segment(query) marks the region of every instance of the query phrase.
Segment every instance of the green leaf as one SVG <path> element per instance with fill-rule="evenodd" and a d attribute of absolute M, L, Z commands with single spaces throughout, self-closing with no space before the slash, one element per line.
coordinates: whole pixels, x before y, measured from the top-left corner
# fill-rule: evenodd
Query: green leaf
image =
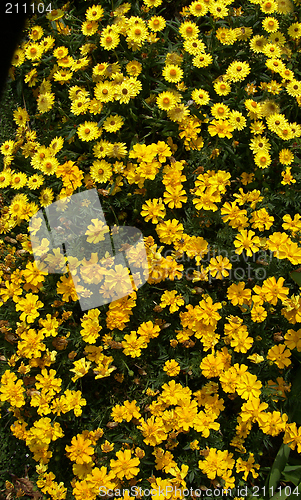
<path fill-rule="evenodd" d="M 301 479 L 301 466 L 295 466 L 297 465 L 293 466 L 286 466 L 283 471 L 282 474 L 283 479 L 284 477 L 284 481 L 292 482 L 296 486 L 300 483 Z"/>
<path fill-rule="evenodd" d="M 281 474 L 284 469 L 288 459 L 290 453 L 290 449 L 288 445 L 286 444 L 282 444 L 277 454 L 271 469 L 271 471 L 269 479 L 269 489 L 271 488 L 275 489 L 276 488 L 281 476 Z M 277 500 L 276 497 L 278 493 L 277 494 L 273 496 L 273 500 Z M 282 497 L 278 497 L 281 498 L 282 500 Z"/>
<path fill-rule="evenodd" d="M 301 287 L 301 272 L 296 270 L 290 273 L 291 278 Z"/>
<path fill-rule="evenodd" d="M 271 496 L 271 500 L 285 500 L 289 497 L 292 497 L 291 493 L 292 489 L 288 487 L 282 487 L 280 491 L 278 491 L 272 498 Z"/>

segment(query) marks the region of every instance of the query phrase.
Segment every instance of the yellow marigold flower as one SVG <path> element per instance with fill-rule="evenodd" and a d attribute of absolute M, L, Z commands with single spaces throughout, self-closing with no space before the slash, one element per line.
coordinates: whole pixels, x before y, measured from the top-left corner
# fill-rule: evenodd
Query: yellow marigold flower
<path fill-rule="evenodd" d="M 282 344 L 278 344 L 273 347 L 268 351 L 267 355 L 267 359 L 268 359 L 274 362 L 278 367 L 278 368 L 282 369 L 290 365 L 291 364 L 291 360 L 289 358 L 292 352 L 288 349 L 286 349 L 286 346 Z"/>
<path fill-rule="evenodd" d="M 157 225 L 156 230 L 160 239 L 161 242 L 166 244 L 170 244 L 176 240 L 176 239 L 180 239 L 182 235 L 184 230 L 183 225 L 176 220 L 177 219 L 173 219 L 171 220 L 163 221 Z"/>
<path fill-rule="evenodd" d="M 231 132 L 235 129 L 234 128 L 230 123 L 229 121 L 225 120 L 212 120 L 211 124 L 208 127 L 208 131 L 211 136 L 219 135 L 218 136 L 218 137 L 223 138 L 227 137 L 229 140 L 232 136 Z"/>
<path fill-rule="evenodd" d="M 245 289 L 245 282 L 241 282 L 237 284 L 231 284 L 227 291 L 227 296 L 228 298 L 234 306 L 238 305 L 242 305 L 249 302 L 251 298 L 251 290 L 249 289 Z"/>
<path fill-rule="evenodd" d="M 150 219 L 153 224 L 158 224 L 159 219 L 164 219 L 164 218 L 166 214 L 166 210 L 161 198 L 157 199 L 156 198 L 152 200 L 148 200 L 142 205 L 142 209 L 141 214 L 144 218 L 146 222 L 150 222 Z"/>
<path fill-rule="evenodd" d="M 162 418 L 152 416 L 146 420 L 141 422 L 141 426 L 137 426 L 138 430 L 141 430 L 145 443 L 151 446 L 156 446 L 162 442 L 166 439 L 167 435 L 164 428 L 164 424 Z M 165 385 L 168 385 L 164 383 L 163 390 Z M 170 383 L 174 382 L 173 379 Z M 164 397 L 162 393 L 162 398 Z"/>
<path fill-rule="evenodd" d="M 289 292 L 289 287 L 283 287 L 284 279 L 285 278 L 281 277 L 276 281 L 276 277 L 272 276 L 263 281 L 262 290 L 266 296 L 266 300 L 272 304 L 276 306 L 278 299 L 285 301 Z"/>
<path fill-rule="evenodd" d="M 116 454 L 117 460 L 110 460 L 110 466 L 112 471 L 117 478 L 122 479 L 125 477 L 127 479 L 131 479 L 139 473 L 139 469 L 138 466 L 141 460 L 137 457 L 132 458 L 131 454 L 131 450 L 125 450 L 124 452 L 120 450 Z"/>
<path fill-rule="evenodd" d="M 254 455 L 253 453 L 249 453 L 249 457 L 247 461 L 242 460 L 242 458 L 238 458 L 236 462 L 236 470 L 239 474 L 239 472 L 244 472 L 243 476 L 243 480 L 246 481 L 250 473 L 254 479 L 258 477 L 258 473 L 255 469 L 259 470 L 260 466 L 260 465 L 256 463 L 255 462 Z"/>
<path fill-rule="evenodd" d="M 88 463 L 92 461 L 92 457 L 90 456 L 94 454 L 94 448 L 90 445 L 92 444 L 91 440 L 86 438 L 83 435 L 79 434 L 73 437 L 71 441 L 71 446 L 66 445 L 66 450 L 70 459 L 78 464 Z"/>
<path fill-rule="evenodd" d="M 300 329 L 296 331 L 292 329 L 289 329 L 286 333 L 284 337 L 285 339 L 285 345 L 291 350 L 295 349 L 295 347 L 299 353 L 301 350 L 301 329 Z"/>
<path fill-rule="evenodd" d="M 240 255 L 243 251 L 243 250 L 247 250 L 246 251 L 247 256 L 251 257 L 253 253 L 255 253 L 259 250 L 260 242 L 260 241 L 258 236 L 254 236 L 255 232 L 250 230 L 248 231 L 243 229 L 239 233 L 234 241 L 234 245 L 236 248 L 235 253 L 236 253 Z"/>
<path fill-rule="evenodd" d="M 283 179 L 281 182 L 281 184 L 288 185 L 296 183 L 296 179 L 294 179 L 291 173 L 291 167 L 287 167 L 285 171 L 281 173 Z"/>
<path fill-rule="evenodd" d="M 224 257 L 220 255 L 219 255 L 215 258 L 211 258 L 210 261 L 209 266 L 209 270 L 212 276 L 216 279 L 223 279 L 223 277 L 225 277 L 229 276 L 229 272 L 228 272 L 232 267 L 232 265 L 227 257 Z"/>
<path fill-rule="evenodd" d="M 16 311 L 22 311 L 20 318 L 21 321 L 26 321 L 29 323 L 33 323 L 34 321 L 39 315 L 38 309 L 45 305 L 40 301 L 38 296 L 31 293 L 27 293 L 25 298 L 19 298 L 16 307 Z"/>
<path fill-rule="evenodd" d="M 262 322 L 266 319 L 267 315 L 267 311 L 260 305 L 254 306 L 256 305 L 254 305 L 251 311 L 251 318 L 253 322 L 257 322 L 260 323 Z"/>
<path fill-rule="evenodd" d="M 74 368 L 72 369 L 70 369 L 70 371 L 75 373 L 75 376 L 70 379 L 74 382 L 88 373 L 89 369 L 91 365 L 91 362 L 86 360 L 85 358 L 82 358 L 74 362 Z"/>
<path fill-rule="evenodd" d="M 169 310 L 171 314 L 177 311 L 181 305 L 184 305 L 184 300 L 182 296 L 178 294 L 176 290 L 172 290 L 170 291 L 165 291 L 161 297 L 160 307 L 164 308 L 168 306 L 169 306 Z"/>
<path fill-rule="evenodd" d="M 168 376 L 172 377 L 177 376 L 180 372 L 180 367 L 177 361 L 175 360 L 169 360 L 165 362 L 163 369 L 166 372 Z"/>
<path fill-rule="evenodd" d="M 286 230 L 287 230 L 291 231 L 293 235 L 294 235 L 300 231 L 301 231 L 301 218 L 300 214 L 295 214 L 293 220 L 289 214 L 286 214 L 283 218 L 284 224 L 283 222 L 282 227 Z"/>

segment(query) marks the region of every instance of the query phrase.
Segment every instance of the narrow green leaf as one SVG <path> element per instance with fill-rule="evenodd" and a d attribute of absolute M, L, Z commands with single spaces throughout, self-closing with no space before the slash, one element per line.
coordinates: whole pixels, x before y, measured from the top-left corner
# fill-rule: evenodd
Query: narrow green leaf
<path fill-rule="evenodd" d="M 300 465 L 298 466 L 286 466 L 282 473 L 282 477 L 285 481 L 293 483 L 296 486 L 300 483 L 301 479 L 301 467 Z"/>
<path fill-rule="evenodd" d="M 270 477 L 269 478 L 269 488 L 274 489 L 276 488 L 281 476 L 281 474 L 284 469 L 288 459 L 290 453 L 290 449 L 287 444 L 282 444 L 277 454 L 271 469 Z M 277 500 L 276 497 L 277 494 L 273 496 L 273 500 Z M 281 498 L 282 500 L 282 497 L 278 497 Z"/>
<path fill-rule="evenodd" d="M 291 278 L 301 287 L 301 272 L 295 270 L 290 273 Z"/>
<path fill-rule="evenodd" d="M 292 489 L 289 487 L 282 487 L 281 490 L 276 493 L 270 500 L 286 500 L 287 498 L 293 496 L 291 495 Z"/>

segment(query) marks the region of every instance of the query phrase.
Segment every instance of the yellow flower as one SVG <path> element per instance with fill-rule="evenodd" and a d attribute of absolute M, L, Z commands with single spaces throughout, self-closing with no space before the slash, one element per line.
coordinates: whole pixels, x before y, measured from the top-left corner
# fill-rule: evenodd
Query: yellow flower
<path fill-rule="evenodd" d="M 152 31 L 156 32 L 161 31 L 165 28 L 166 24 L 166 23 L 165 19 L 161 16 L 154 16 L 150 18 L 148 22 L 148 26 Z"/>
<path fill-rule="evenodd" d="M 25 127 L 27 122 L 29 121 L 29 117 L 28 112 L 24 109 L 20 107 L 18 107 L 18 109 L 14 111 L 13 116 L 15 123 L 20 127 Z"/>
<path fill-rule="evenodd" d="M 177 361 L 173 359 L 174 360 L 169 360 L 165 362 L 163 369 L 166 372 L 168 376 L 173 377 L 179 374 L 180 372 L 180 367 Z"/>
<path fill-rule="evenodd" d="M 26 58 L 32 61 L 36 61 L 40 59 L 42 56 L 43 52 L 43 48 L 40 44 L 36 43 L 34 44 L 29 44 L 25 50 L 25 54 Z"/>
<path fill-rule="evenodd" d="M 210 100 L 210 96 L 208 92 L 202 89 L 194 89 L 191 94 L 191 97 L 196 103 L 200 105 L 204 105 L 208 104 Z"/>
<path fill-rule="evenodd" d="M 260 243 L 259 237 L 258 236 L 254 236 L 255 232 L 250 230 L 248 231 L 243 229 L 239 233 L 234 241 L 234 244 L 236 248 L 235 253 L 239 254 L 239 255 L 244 251 L 242 250 L 246 250 L 246 254 L 251 257 L 252 253 L 256 253 L 259 249 Z"/>
<path fill-rule="evenodd" d="M 185 22 L 180 25 L 179 32 L 184 39 L 191 38 L 197 38 L 197 37 L 199 33 L 199 29 L 196 24 L 197 23 L 186 21 L 188 22 Z"/>
<path fill-rule="evenodd" d="M 291 364 L 291 360 L 289 358 L 292 352 L 288 349 L 286 349 L 285 345 L 281 344 L 278 344 L 273 347 L 268 351 L 267 355 L 267 359 L 268 359 L 274 362 L 278 367 L 278 368 L 282 369 L 290 365 Z"/>
<path fill-rule="evenodd" d="M 279 162 L 284 165 L 290 165 L 294 160 L 294 155 L 290 150 L 286 149 L 282 149 L 279 153 Z"/>
<path fill-rule="evenodd" d="M 131 479 L 139 473 L 139 469 L 138 466 L 141 460 L 137 457 L 132 458 L 131 454 L 131 450 L 125 450 L 124 452 L 120 450 L 116 454 L 117 460 L 110 460 L 110 466 L 112 471 L 117 478 L 122 479 L 125 477 L 127 479 Z"/>
<path fill-rule="evenodd" d="M 170 110 L 176 105 L 177 101 L 177 100 L 174 94 L 168 91 L 163 91 L 165 92 L 160 93 L 156 99 L 157 107 L 158 105 L 159 109 L 166 110 Z"/>
<path fill-rule="evenodd" d="M 162 74 L 165 79 L 166 80 L 171 83 L 176 83 L 182 80 L 183 76 L 183 71 L 179 66 L 170 64 L 167 64 L 164 68 L 162 72 Z"/>
<path fill-rule="evenodd" d="M 84 123 L 79 125 L 77 132 L 79 139 L 86 142 L 91 141 L 96 139 L 101 135 L 101 131 L 98 126 L 97 122 L 87 122 L 87 121 Z"/>
<path fill-rule="evenodd" d="M 158 224 L 159 219 L 164 219 L 166 212 L 164 205 L 162 201 L 162 198 L 156 199 L 156 198 L 152 200 L 148 200 L 142 205 L 142 209 L 141 214 L 144 218 L 146 222 L 150 222 L 150 219 L 153 224 Z"/>
<path fill-rule="evenodd" d="M 88 373 L 89 369 L 91 365 L 91 361 L 87 361 L 84 357 L 74 362 L 74 368 L 72 369 L 70 369 L 70 371 L 75 373 L 75 376 L 70 379 L 74 382 Z"/>
<path fill-rule="evenodd" d="M 115 133 L 123 126 L 124 122 L 123 118 L 121 116 L 117 115 L 111 115 L 107 117 L 104 122 L 103 125 L 104 130 L 108 132 Z"/>
<path fill-rule="evenodd" d="M 219 255 L 215 258 L 211 258 L 210 261 L 209 266 L 209 270 L 212 276 L 216 279 L 223 279 L 223 277 L 225 277 L 229 276 L 229 272 L 228 272 L 232 267 L 232 265 L 227 257 L 224 257 L 220 255 Z"/>
<path fill-rule="evenodd" d="M 83 437 L 83 436 L 79 434 L 73 437 L 71 441 L 71 446 L 66 445 L 66 450 L 70 459 L 70 460 L 74 461 L 78 464 L 82 464 L 92 462 L 92 456 L 94 452 L 94 448 L 90 445 L 92 444 L 91 440 Z"/>
<path fill-rule="evenodd" d="M 161 243 L 169 244 L 173 243 L 176 239 L 180 239 L 182 235 L 184 230 L 183 225 L 176 220 L 177 219 L 173 219 L 171 220 L 163 221 L 157 225 L 156 230 L 160 239 Z"/>
<path fill-rule="evenodd" d="M 41 112 L 39 113 L 44 113 L 52 109 L 55 97 L 56 96 L 52 93 L 45 92 L 47 93 L 43 94 L 40 94 L 37 100 L 37 102 L 38 110 Z"/>
<path fill-rule="evenodd" d="M 273 33 L 277 31 L 279 27 L 279 23 L 277 19 L 273 17 L 266 17 L 262 22 L 263 29 L 270 33 Z"/>
<path fill-rule="evenodd" d="M 81 29 L 82 33 L 86 36 L 91 36 L 97 32 L 99 24 L 98 24 L 97 20 L 87 20 L 82 23 Z"/>
<path fill-rule="evenodd" d="M 88 21 L 99 20 L 103 17 L 104 10 L 103 9 L 100 5 L 94 5 L 90 7 L 89 7 L 86 12 L 86 18 Z"/>
<path fill-rule="evenodd" d="M 226 78 L 231 81 L 236 82 L 244 80 L 250 72 L 251 70 L 250 66 L 247 62 L 235 61 L 229 65 L 229 66 L 226 72 Z"/>

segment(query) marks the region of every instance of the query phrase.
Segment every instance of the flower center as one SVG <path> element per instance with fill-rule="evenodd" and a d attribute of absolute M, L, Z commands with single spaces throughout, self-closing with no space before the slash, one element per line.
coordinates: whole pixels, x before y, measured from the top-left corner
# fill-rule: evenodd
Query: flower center
<path fill-rule="evenodd" d="M 176 68 L 175 70 L 174 68 L 170 70 L 170 76 L 176 76 L 177 73 Z"/>
<path fill-rule="evenodd" d="M 85 129 L 85 134 L 89 134 L 90 133 L 90 129 L 88 128 Z"/>
<path fill-rule="evenodd" d="M 112 41 L 112 37 L 111 36 L 107 36 L 106 38 L 106 42 L 109 43 L 113 42 Z"/>

